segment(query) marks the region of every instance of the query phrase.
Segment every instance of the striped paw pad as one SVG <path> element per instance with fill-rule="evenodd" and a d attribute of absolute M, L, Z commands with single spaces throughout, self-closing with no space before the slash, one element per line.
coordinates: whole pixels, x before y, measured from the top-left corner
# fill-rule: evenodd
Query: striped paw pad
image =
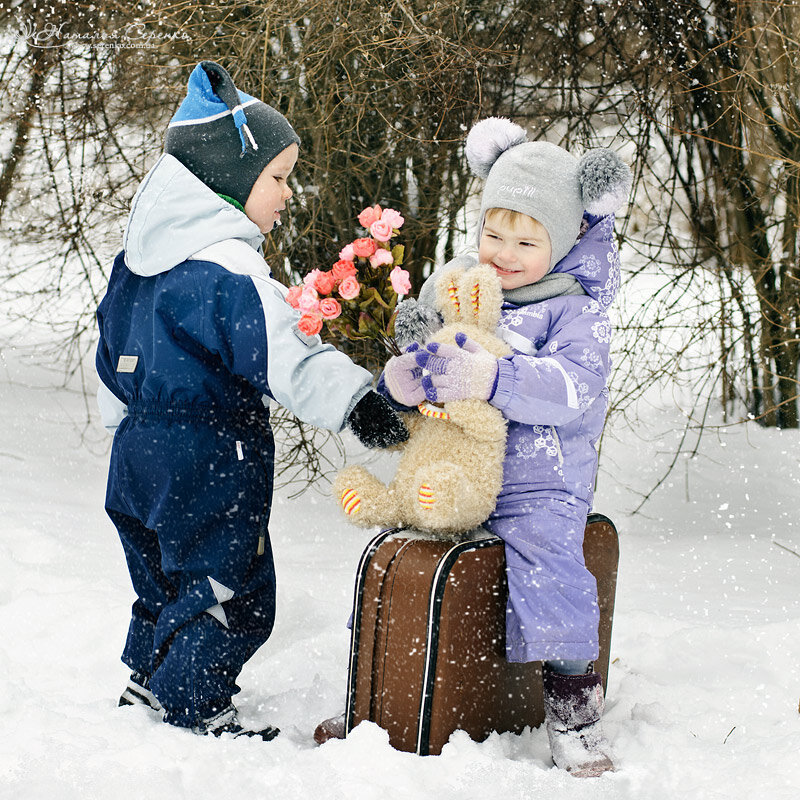
<path fill-rule="evenodd" d="M 473 285 L 471 292 L 471 301 L 473 308 L 473 315 L 477 318 L 480 308 L 480 286 L 477 283 Z"/>
<path fill-rule="evenodd" d="M 351 515 L 355 514 L 359 509 L 361 501 L 356 491 L 352 489 L 348 489 L 343 492 L 341 498 L 341 504 L 343 509 L 346 514 Z"/>
<path fill-rule="evenodd" d="M 457 287 L 452 281 L 447 288 L 449 297 L 457 313 L 460 313 L 460 304 Z"/>
<path fill-rule="evenodd" d="M 432 510 L 435 501 L 433 492 L 428 484 L 424 483 L 420 485 L 418 493 L 418 501 L 423 510 Z"/>
<path fill-rule="evenodd" d="M 419 412 L 423 415 L 430 418 L 448 421 L 450 417 L 448 413 L 442 409 L 434 405 L 427 402 L 424 402 L 418 405 Z"/>

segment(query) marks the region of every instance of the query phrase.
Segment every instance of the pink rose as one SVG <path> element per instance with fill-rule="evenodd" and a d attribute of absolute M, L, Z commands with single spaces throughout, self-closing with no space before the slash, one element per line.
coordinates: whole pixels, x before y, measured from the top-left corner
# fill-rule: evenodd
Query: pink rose
<path fill-rule="evenodd" d="M 358 216 L 359 223 L 366 229 L 369 229 L 372 224 L 381 218 L 381 209 L 380 205 L 375 205 L 377 206 L 365 208 Z"/>
<path fill-rule="evenodd" d="M 319 310 L 324 319 L 334 319 L 341 315 L 342 309 L 340 303 L 333 298 L 323 298 L 319 304 Z"/>
<path fill-rule="evenodd" d="M 318 269 L 313 269 L 303 277 L 303 283 L 307 286 L 313 286 L 317 276 L 322 272 Z"/>
<path fill-rule="evenodd" d="M 311 286 L 307 286 L 303 289 L 298 301 L 298 308 L 304 312 L 316 312 L 319 306 L 318 295 L 316 291 Z"/>
<path fill-rule="evenodd" d="M 392 264 L 394 260 L 391 252 L 380 247 L 370 258 L 370 263 L 373 268 L 376 268 L 380 266 Z"/>
<path fill-rule="evenodd" d="M 288 291 L 286 296 L 286 300 L 293 308 L 297 309 L 299 306 L 299 299 L 303 291 L 304 286 L 299 285 L 290 287 Z"/>
<path fill-rule="evenodd" d="M 403 216 L 397 211 L 393 209 L 384 209 L 381 216 L 381 221 L 388 223 L 393 229 L 397 229 L 401 228 L 405 221 Z"/>
<path fill-rule="evenodd" d="M 351 246 L 356 257 L 369 257 L 376 251 L 376 242 L 371 238 L 360 238 L 353 241 Z"/>
<path fill-rule="evenodd" d="M 353 249 L 352 244 L 347 244 L 339 253 L 339 259 L 344 260 L 353 261 L 355 257 Z"/>
<path fill-rule="evenodd" d="M 399 267 L 395 267 L 390 273 L 389 278 L 395 292 L 399 295 L 405 295 L 409 293 L 411 289 L 411 286 L 409 278 L 409 273 L 405 270 Z"/>
<path fill-rule="evenodd" d="M 346 300 L 355 299 L 359 295 L 361 287 L 355 276 L 348 276 L 343 279 L 339 286 L 338 290 L 341 297 Z"/>
<path fill-rule="evenodd" d="M 329 271 L 319 271 L 313 283 L 313 288 L 321 295 L 328 295 L 333 291 L 337 280 L 335 275 Z"/>
<path fill-rule="evenodd" d="M 338 281 L 340 281 L 346 277 L 357 275 L 357 269 L 352 260 L 342 259 L 333 264 L 331 272 Z"/>
<path fill-rule="evenodd" d="M 369 230 L 373 238 L 381 242 L 387 242 L 393 237 L 393 230 L 391 225 L 382 219 L 374 222 L 370 225 Z"/>
<path fill-rule="evenodd" d="M 313 336 L 319 333 L 322 327 L 322 318 L 317 315 L 311 314 L 303 314 L 300 318 L 297 324 L 298 329 L 304 334 L 308 336 Z"/>

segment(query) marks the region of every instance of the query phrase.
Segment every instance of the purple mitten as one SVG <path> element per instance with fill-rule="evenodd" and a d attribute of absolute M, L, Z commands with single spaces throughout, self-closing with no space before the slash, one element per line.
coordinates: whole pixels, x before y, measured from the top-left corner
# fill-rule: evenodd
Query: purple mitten
<path fill-rule="evenodd" d="M 423 370 L 421 382 L 426 398 L 432 402 L 446 402 L 471 398 L 486 400 L 491 398 L 495 389 L 498 373 L 497 359 L 485 349 L 462 333 L 458 333 L 455 338 L 456 345 L 430 343 L 425 349 L 416 353 L 416 362 Z"/>
<path fill-rule="evenodd" d="M 384 367 L 384 382 L 386 387 L 395 401 L 406 406 L 415 406 L 425 400 L 425 391 L 421 385 L 422 369 L 417 363 L 416 355 L 420 347 L 415 343 L 410 345 L 402 355 L 391 357 Z"/>

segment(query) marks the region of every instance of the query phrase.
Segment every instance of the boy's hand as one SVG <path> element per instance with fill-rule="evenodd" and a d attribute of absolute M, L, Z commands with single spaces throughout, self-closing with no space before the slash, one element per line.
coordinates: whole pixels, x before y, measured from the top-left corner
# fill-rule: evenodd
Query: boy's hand
<path fill-rule="evenodd" d="M 400 444 L 408 439 L 409 433 L 404 422 L 397 414 L 386 399 L 373 390 L 369 390 L 356 404 L 349 417 L 347 423 L 353 433 L 366 448 L 384 448 Z"/>
<path fill-rule="evenodd" d="M 405 406 L 415 406 L 427 399 L 422 385 L 422 368 L 417 364 L 415 354 L 420 349 L 418 344 L 411 344 L 402 355 L 391 357 L 384 367 L 384 383 L 394 400 Z"/>
<path fill-rule="evenodd" d="M 497 359 L 476 342 L 470 339 L 462 332 L 456 335 L 456 345 L 439 344 L 433 343 L 416 353 L 417 364 L 423 369 L 421 384 L 429 401 L 434 402 L 446 402 L 471 398 L 487 400 L 494 394 L 498 373 Z"/>

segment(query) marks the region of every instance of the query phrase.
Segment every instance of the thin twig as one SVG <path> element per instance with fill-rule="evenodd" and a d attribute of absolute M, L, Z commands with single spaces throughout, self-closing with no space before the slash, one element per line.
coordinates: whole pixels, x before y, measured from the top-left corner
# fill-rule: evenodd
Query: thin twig
<path fill-rule="evenodd" d="M 800 553 L 784 545 L 776 540 L 772 540 L 772 544 L 773 544 L 800 558 Z"/>

